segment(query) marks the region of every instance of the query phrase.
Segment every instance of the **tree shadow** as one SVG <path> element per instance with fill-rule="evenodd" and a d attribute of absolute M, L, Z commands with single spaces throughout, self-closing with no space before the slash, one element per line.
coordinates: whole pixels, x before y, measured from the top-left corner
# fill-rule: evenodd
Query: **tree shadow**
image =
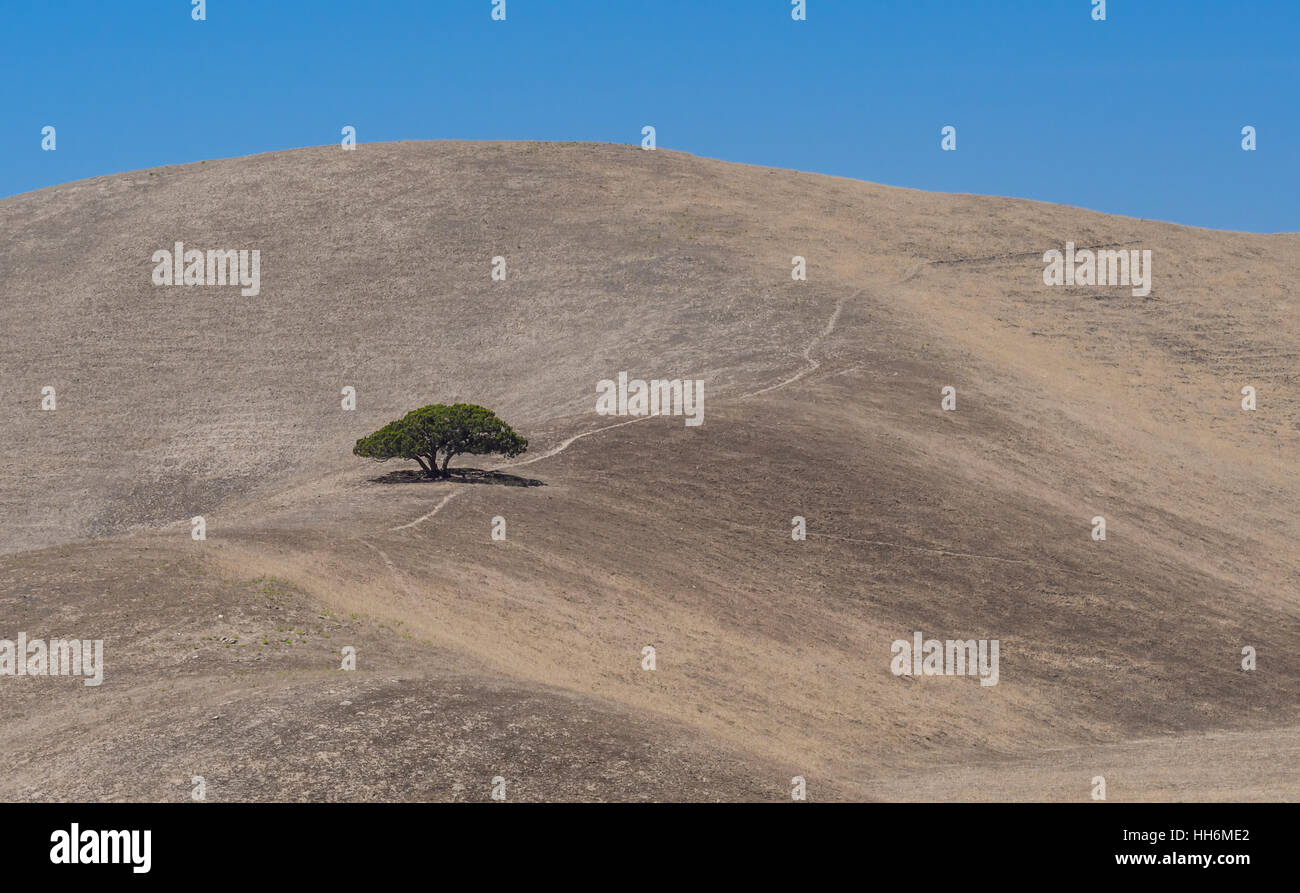
<path fill-rule="evenodd" d="M 450 468 L 450 479 L 435 479 L 428 477 L 421 469 L 399 469 L 369 480 L 369 483 L 385 485 L 455 483 L 499 485 L 521 487 L 531 487 L 546 486 L 544 481 L 522 477 L 498 471 L 470 468 Z"/>

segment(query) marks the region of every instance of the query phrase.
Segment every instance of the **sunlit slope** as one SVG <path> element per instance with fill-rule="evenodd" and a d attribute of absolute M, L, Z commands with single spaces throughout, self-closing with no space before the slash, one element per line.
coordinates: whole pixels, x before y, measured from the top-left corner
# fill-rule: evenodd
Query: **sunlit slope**
<path fill-rule="evenodd" d="M 831 796 L 900 798 L 917 777 L 961 780 L 951 799 L 1071 797 L 1071 777 L 1048 771 L 1056 752 L 1132 771 L 1126 796 L 1185 799 L 1250 797 L 1223 758 L 1225 738 L 1298 723 L 1300 622 L 1294 365 L 1300 346 L 1294 309 L 1300 238 L 1211 232 L 1017 200 L 932 194 L 608 145 L 402 143 L 304 150 L 99 178 L 0 201 L 4 396 L 1 549 L 10 552 L 111 535 L 93 566 L 131 544 L 164 563 L 181 548 L 233 579 L 279 576 L 335 611 L 397 622 L 450 668 L 599 701 L 607 729 L 664 722 L 667 738 L 737 756 L 722 787 L 743 799 L 777 794 L 801 773 Z M 416 405 L 461 400 L 489 405 L 532 441 L 514 485 L 375 483 L 388 470 L 349 456 L 352 441 Z M 664 417 L 623 426 L 594 412 L 596 382 L 624 370 L 635 376 L 705 380 L 704 425 Z M 180 240 L 189 247 L 261 250 L 261 294 L 245 298 L 234 287 L 154 287 L 150 255 Z M 1001 640 L 1000 682 L 890 674 L 890 643 L 918 631 L 932 637 Z M 1042 253 L 1070 243 L 1151 251 L 1152 287 L 1044 285 Z M 1186 771 L 1156 777 L 1128 743 L 1168 736 Z M 164 579 L 123 570 L 147 602 L 176 598 Z M 712 799 L 726 794 L 673 781 L 651 797 Z M 633 798 L 623 780 L 581 798 Z M 202 514 L 209 540 L 190 541 L 188 518 Z M 39 411 L 45 385 L 57 388 L 58 411 Z M 42 562 L 31 553 L 7 560 L 37 575 Z M 340 388 L 356 387 L 357 411 L 341 411 Z M 791 280 L 793 256 L 807 258 L 808 282 Z M 808 540 L 790 539 L 793 516 L 806 517 Z M 507 540 L 490 540 L 492 518 L 508 520 Z M 656 647 L 657 670 L 640 669 L 644 646 Z M 1243 647 L 1257 650 L 1258 670 L 1241 670 Z M 1242 411 L 1242 387 L 1255 388 L 1258 409 Z M 58 617 L 53 598 L 25 622 Z M 956 411 L 939 407 L 945 386 L 956 388 Z M 41 744 L 17 734 L 10 743 L 37 755 Z M 506 258 L 506 281 L 490 278 L 495 256 Z M 1091 538 L 1095 516 L 1106 518 L 1107 540 Z"/>

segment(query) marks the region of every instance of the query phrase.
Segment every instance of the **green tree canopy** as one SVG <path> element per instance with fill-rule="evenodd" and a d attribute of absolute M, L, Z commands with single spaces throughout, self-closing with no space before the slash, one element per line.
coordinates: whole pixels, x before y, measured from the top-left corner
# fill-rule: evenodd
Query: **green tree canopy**
<path fill-rule="evenodd" d="M 526 451 L 528 441 L 486 408 L 470 404 L 434 404 L 417 409 L 356 442 L 353 452 L 357 456 L 383 461 L 394 458 L 415 459 L 430 478 L 449 478 L 448 465 L 453 456 L 464 454 L 502 454 L 509 459 Z"/>

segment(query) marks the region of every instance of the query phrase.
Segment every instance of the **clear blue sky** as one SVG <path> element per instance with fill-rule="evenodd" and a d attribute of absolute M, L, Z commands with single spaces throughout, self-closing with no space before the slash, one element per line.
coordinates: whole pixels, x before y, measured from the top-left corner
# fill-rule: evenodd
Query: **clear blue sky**
<path fill-rule="evenodd" d="M 1092 0 L 807 0 L 808 21 L 791 21 L 789 0 L 507 0 L 507 21 L 492 22 L 488 0 L 208 0 L 206 22 L 192 21 L 190 0 L 0 0 L 0 197 L 104 173 L 335 142 L 344 124 L 356 125 L 360 142 L 439 138 L 581 140 L 639 143 L 641 126 L 655 124 L 660 146 L 722 159 L 814 171 L 921 189 L 1018 196 L 1206 227 L 1263 232 L 1300 231 L 1300 0 L 1107 0 L 1107 22 L 1091 20 Z M 957 127 L 957 152 L 939 150 L 942 126 Z M 1242 126 L 1257 127 L 1258 151 L 1241 151 Z M 57 127 L 57 151 L 41 151 L 41 128 Z"/>

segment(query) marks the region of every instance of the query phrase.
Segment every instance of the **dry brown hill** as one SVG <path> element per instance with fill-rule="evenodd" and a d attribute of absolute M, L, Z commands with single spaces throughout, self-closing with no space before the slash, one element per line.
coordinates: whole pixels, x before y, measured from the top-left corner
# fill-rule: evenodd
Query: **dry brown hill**
<path fill-rule="evenodd" d="M 102 177 L 1 200 L 0 636 L 104 638 L 105 684 L 0 676 L 0 798 L 184 799 L 200 774 L 212 799 L 486 799 L 498 774 L 512 799 L 786 799 L 797 774 L 815 799 L 1088 799 L 1093 775 L 1105 775 L 1111 799 L 1300 799 L 1294 768 L 1300 741 L 1300 552 L 1295 284 L 1300 273 L 1300 236 L 1214 232 L 1013 199 L 935 194 L 609 145 L 414 142 L 300 150 Z M 356 439 L 419 404 L 463 401 L 488 405 L 531 440 L 530 453 L 490 482 L 400 483 L 349 453 Z M 705 424 L 596 416 L 596 382 L 624 370 L 636 377 L 704 379 Z M 1154 288 L 1044 286 L 1042 253 L 1066 243 L 1152 250 Z M 891 643 L 918 630 L 936 638 L 1000 640 L 1000 682 L 891 674 Z M 225 287 L 154 287 L 152 253 L 185 246 L 261 250 L 261 294 Z M 357 672 L 336 670 L 342 644 L 358 647 Z M 791 256 L 808 258 L 808 282 L 791 280 Z M 193 515 L 206 517 L 207 541 L 189 538 Z M 1257 388 L 1258 410 L 1240 409 L 1244 385 Z M 807 541 L 790 539 L 794 515 L 807 518 Z M 357 411 L 340 409 L 342 387 L 356 387 Z M 957 411 L 940 409 L 942 387 L 956 387 Z M 508 520 L 507 541 L 489 538 L 494 516 Z M 657 649 L 657 670 L 639 668 L 644 645 Z M 57 389 L 57 411 L 40 411 L 45 386 Z M 1258 670 L 1242 670 L 1242 647 L 1257 649 Z M 506 282 L 489 277 L 496 255 L 507 258 Z M 1109 525 L 1104 543 L 1090 537 L 1095 515 Z"/>

